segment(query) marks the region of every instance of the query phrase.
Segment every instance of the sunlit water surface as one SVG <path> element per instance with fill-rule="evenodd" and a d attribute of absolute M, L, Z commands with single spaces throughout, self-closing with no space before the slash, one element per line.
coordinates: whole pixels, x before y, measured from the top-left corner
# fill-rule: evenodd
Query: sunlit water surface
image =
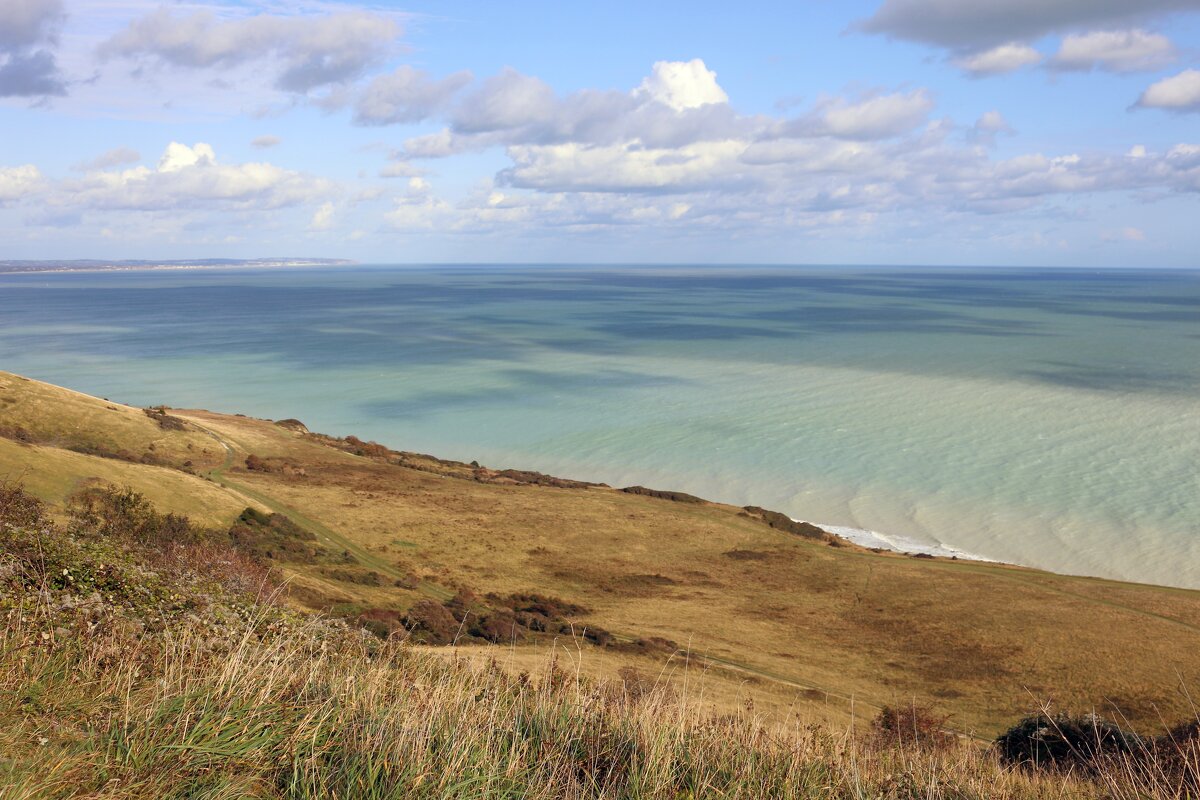
<path fill-rule="evenodd" d="M 129 403 L 203 407 L 258 416 L 298 417 L 315 430 L 371 438 L 399 448 L 622 485 L 639 483 L 776 509 L 818 523 L 881 532 L 903 548 L 947 550 L 1070 572 L 1200 588 L 1200 273 L 1177 271 L 1021 271 L 711 268 L 377 267 L 275 271 L 82 273 L 0 276 L 0 367 Z"/>

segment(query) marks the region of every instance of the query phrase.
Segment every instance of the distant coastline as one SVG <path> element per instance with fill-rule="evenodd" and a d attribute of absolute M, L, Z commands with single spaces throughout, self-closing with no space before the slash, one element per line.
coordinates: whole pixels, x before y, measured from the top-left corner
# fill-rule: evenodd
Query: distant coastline
<path fill-rule="evenodd" d="M 86 259 L 70 260 L 0 260 L 0 274 L 10 274 L 66 272 L 151 271 L 176 270 L 197 270 L 243 268 L 280 268 L 352 266 L 358 262 L 345 259 L 280 257 L 278 258 L 236 259 L 143 260 L 114 260 L 110 261 Z"/>

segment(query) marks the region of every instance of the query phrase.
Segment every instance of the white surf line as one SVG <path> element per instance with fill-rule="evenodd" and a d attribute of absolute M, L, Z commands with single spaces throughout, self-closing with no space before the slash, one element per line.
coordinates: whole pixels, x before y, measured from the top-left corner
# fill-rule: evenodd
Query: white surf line
<path fill-rule="evenodd" d="M 847 540 L 866 548 L 878 548 L 906 554 L 922 554 L 940 557 L 999 563 L 997 560 L 970 553 L 939 542 L 926 542 L 908 537 L 883 533 L 871 530 L 802 520 L 794 520 L 798 522 L 807 522 L 831 534 Z"/>

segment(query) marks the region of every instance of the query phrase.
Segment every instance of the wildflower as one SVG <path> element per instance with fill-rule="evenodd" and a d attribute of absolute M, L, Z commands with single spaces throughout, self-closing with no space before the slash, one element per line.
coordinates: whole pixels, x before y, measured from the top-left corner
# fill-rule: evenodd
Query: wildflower
<path fill-rule="evenodd" d="M 49 739 L 46 737 L 38 737 L 38 744 L 41 746 L 45 746 L 49 743 Z"/>

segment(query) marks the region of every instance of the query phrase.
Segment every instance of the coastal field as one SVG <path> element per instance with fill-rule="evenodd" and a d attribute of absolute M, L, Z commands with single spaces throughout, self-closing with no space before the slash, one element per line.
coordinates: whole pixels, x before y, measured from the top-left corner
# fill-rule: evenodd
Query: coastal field
<path fill-rule="evenodd" d="M 687 685 L 726 709 L 752 701 L 779 717 L 846 722 L 871 717 L 884 704 L 930 703 L 948 714 L 955 730 L 987 737 L 1046 702 L 1058 709 L 1105 711 L 1147 728 L 1190 714 L 1189 691 L 1200 679 L 1194 654 L 1200 646 L 1200 592 L 1065 576 L 998 564 L 872 551 L 784 524 L 767 513 L 676 494 L 636 494 L 492 465 L 478 466 L 384 448 L 358 439 L 319 436 L 294 419 L 279 422 L 193 410 L 142 410 L 6 374 L 0 374 L 5 481 L 19 481 L 60 509 L 76 491 L 105 482 L 141 491 L 163 510 L 187 514 L 209 526 L 230 526 L 249 508 L 287 516 L 292 527 L 278 528 L 265 557 L 290 578 L 292 604 L 378 625 L 402 619 L 421 603 L 453 606 L 456 597 L 549 596 L 569 612 L 573 632 L 550 636 L 515 627 L 492 637 L 517 670 L 565 647 L 580 674 L 612 674 L 625 667 Z M 463 634 L 462 643 L 478 649 L 483 640 Z"/>

